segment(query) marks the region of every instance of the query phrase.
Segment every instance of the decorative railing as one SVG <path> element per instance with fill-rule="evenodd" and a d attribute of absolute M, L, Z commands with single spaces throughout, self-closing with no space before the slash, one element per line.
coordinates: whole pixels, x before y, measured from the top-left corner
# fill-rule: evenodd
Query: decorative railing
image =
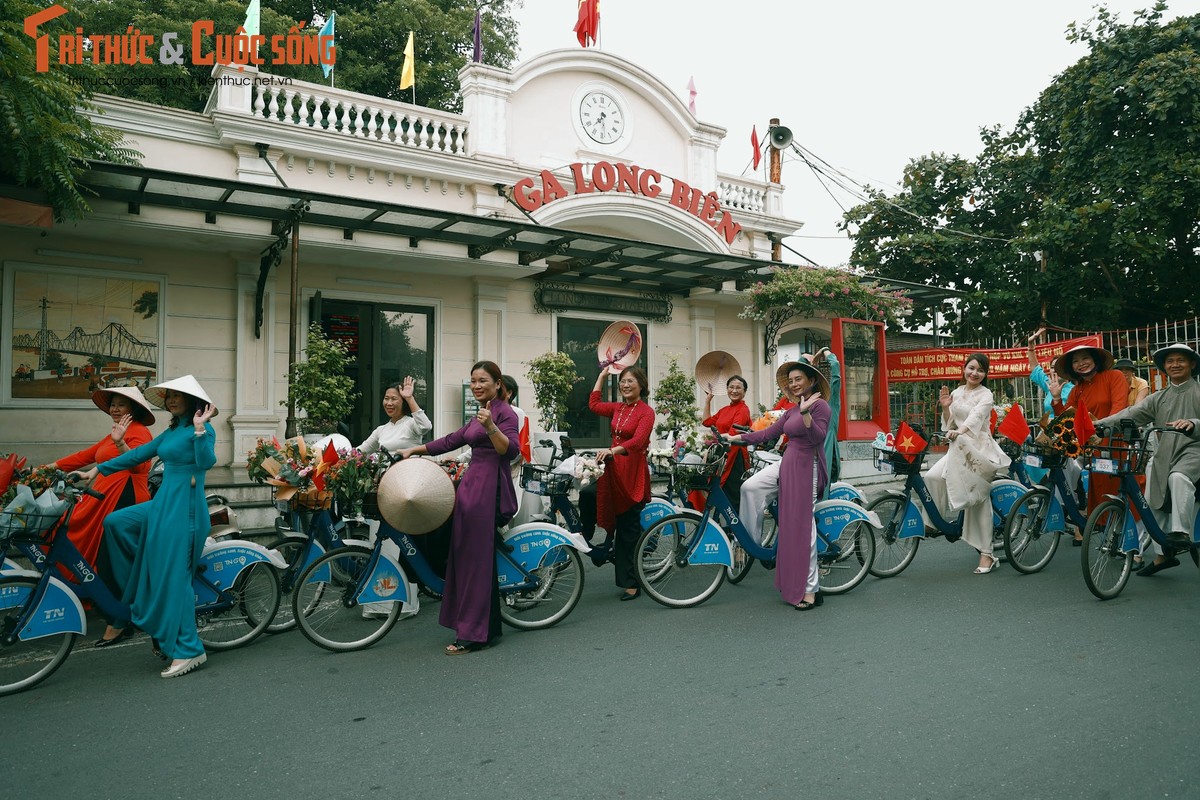
<path fill-rule="evenodd" d="M 275 78 L 258 82 L 254 85 L 250 111 L 254 116 L 282 124 L 390 143 L 400 146 L 457 156 L 467 156 L 468 123 L 465 117 L 431 109 L 416 107 L 380 98 L 297 81 Z"/>
<path fill-rule="evenodd" d="M 724 207 L 755 213 L 765 213 L 767 190 L 766 185 L 761 182 L 736 178 L 728 176 L 718 176 L 717 194 Z"/>

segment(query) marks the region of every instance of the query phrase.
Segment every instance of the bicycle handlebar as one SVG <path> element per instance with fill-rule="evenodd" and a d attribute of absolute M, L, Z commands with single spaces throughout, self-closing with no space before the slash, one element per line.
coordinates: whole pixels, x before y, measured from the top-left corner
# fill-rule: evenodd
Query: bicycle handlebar
<path fill-rule="evenodd" d="M 732 428 L 741 432 L 752 432 L 751 426 L 735 424 L 733 423 Z"/>
<path fill-rule="evenodd" d="M 77 472 L 64 473 L 61 471 L 56 471 L 55 475 L 56 479 L 62 480 L 67 487 L 79 493 L 85 494 L 96 499 L 103 500 L 106 495 L 93 489 L 89 486 L 78 486 L 82 481 L 82 474 Z"/>

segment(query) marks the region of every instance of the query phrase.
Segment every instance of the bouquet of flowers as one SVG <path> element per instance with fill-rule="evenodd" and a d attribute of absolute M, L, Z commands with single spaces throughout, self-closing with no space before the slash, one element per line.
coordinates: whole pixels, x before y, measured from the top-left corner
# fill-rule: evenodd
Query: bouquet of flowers
<path fill-rule="evenodd" d="M 576 459 L 573 475 L 581 486 L 587 486 L 597 481 L 600 476 L 604 473 L 605 469 L 604 463 L 597 460 L 594 455 L 579 455 Z"/>
<path fill-rule="evenodd" d="M 254 450 L 248 454 L 247 472 L 252 479 L 275 486 L 277 501 L 289 500 L 302 506 L 325 508 L 330 504 L 333 495 L 326 487 L 326 473 L 338 460 L 338 456 L 331 443 L 322 453 L 309 449 L 302 437 L 294 437 L 281 443 L 274 438 L 270 441 L 259 439 Z"/>
<path fill-rule="evenodd" d="M 354 448 L 338 451 L 339 458 L 328 470 L 325 477 L 326 488 L 333 492 L 340 505 L 350 512 L 351 517 L 361 515 L 364 496 L 375 488 L 382 473 L 389 466 L 386 459 L 381 458 L 378 454 L 366 454 Z"/>
<path fill-rule="evenodd" d="M 1090 455 L 1093 450 L 1080 443 L 1075 433 L 1074 418 L 1075 408 L 1069 408 L 1049 422 L 1045 429 L 1036 436 L 1035 441 L 1039 445 L 1047 446 L 1062 453 L 1069 458 L 1075 458 L 1081 455 Z"/>
<path fill-rule="evenodd" d="M 469 465 L 469 451 L 455 458 L 439 461 L 438 464 L 448 475 L 456 486 L 462 479 Z"/>

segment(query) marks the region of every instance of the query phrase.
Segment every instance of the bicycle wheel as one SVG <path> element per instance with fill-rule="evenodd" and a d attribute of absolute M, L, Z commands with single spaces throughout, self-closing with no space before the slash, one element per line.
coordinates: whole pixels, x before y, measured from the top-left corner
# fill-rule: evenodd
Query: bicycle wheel
<path fill-rule="evenodd" d="M 278 576 L 275 567 L 268 562 L 260 561 L 248 565 L 241 571 L 231 588 L 221 592 L 213 608 L 203 607 L 197 609 L 196 620 L 198 636 L 207 649 L 227 650 L 248 644 L 265 631 L 275 617 L 280 601 Z"/>
<path fill-rule="evenodd" d="M 666 517 L 641 534 L 637 548 L 638 557 L 635 563 L 638 580 L 643 590 L 659 603 L 671 607 L 690 607 L 702 603 L 716 592 L 725 578 L 727 570 L 724 564 L 690 564 L 686 559 L 686 555 L 701 532 L 701 518 L 693 515 L 678 514 Z"/>
<path fill-rule="evenodd" d="M 273 541 L 268 548 L 279 552 L 289 566 L 279 571 L 280 587 L 280 602 L 274 618 L 265 631 L 274 634 L 292 630 L 296 624 L 293 612 L 293 594 L 303 567 L 299 563 L 308 540 L 306 536 L 293 534 L 284 536 Z"/>
<path fill-rule="evenodd" d="M 730 543 L 733 556 L 733 567 L 727 567 L 727 579 L 729 583 L 734 584 L 740 583 L 748 574 L 755 562 L 755 558 L 748 553 L 735 538 Z"/>
<path fill-rule="evenodd" d="M 570 614 L 579 601 L 584 587 L 583 563 L 579 551 L 572 547 L 563 545 L 553 548 L 545 554 L 539 566 L 530 572 L 537 580 L 537 586 L 507 591 L 501 590 L 500 618 L 514 628 L 526 630 L 547 628 L 557 623 Z"/>
<path fill-rule="evenodd" d="M 875 512 L 883 525 L 882 531 L 872 528 L 875 539 L 875 556 L 873 564 L 869 569 L 871 575 L 882 578 L 895 576 L 907 568 L 914 558 L 920 543 L 919 537 L 900 538 L 898 534 L 907 508 L 907 502 L 905 498 L 892 495 L 884 495 L 871 502 L 867 508 Z"/>
<path fill-rule="evenodd" d="M 1058 531 L 1045 531 L 1046 523 L 1053 497 L 1048 491 L 1035 489 L 1028 492 L 1016 501 L 1006 518 L 1003 531 L 1003 547 L 1008 561 L 1016 570 L 1024 574 L 1033 574 L 1044 568 L 1055 554 L 1059 541 Z"/>
<path fill-rule="evenodd" d="M 0 696 L 14 693 L 31 687 L 44 680 L 59 668 L 69 655 L 76 639 L 76 633 L 61 633 L 29 640 L 18 640 L 9 645 L 0 644 Z M 38 583 L 37 579 L 26 577 L 0 577 L 0 635 L 5 641 L 13 632 L 18 620 L 25 610 L 25 605 L 35 592 Z"/>
<path fill-rule="evenodd" d="M 1097 507 L 1089 517 L 1084 530 L 1081 557 L 1085 582 L 1093 595 L 1102 600 L 1112 599 L 1122 591 L 1131 573 L 1132 553 L 1122 552 L 1120 546 L 1122 542 L 1125 517 L 1125 504 L 1115 501 L 1106 501 Z"/>
<path fill-rule="evenodd" d="M 870 525 L 865 521 L 857 520 L 848 524 L 834 544 L 838 550 L 836 554 L 828 551 L 818 555 L 818 578 L 821 591 L 830 595 L 845 593 L 859 585 L 865 578 L 874 562 L 876 551 L 876 540 Z"/>
<path fill-rule="evenodd" d="M 358 650 L 370 646 L 388 633 L 398 620 L 402 603 L 392 602 L 387 614 L 369 612 L 355 600 L 371 556 L 371 550 L 358 547 L 345 547 L 332 550 L 313 562 L 301 575 L 292 596 L 293 615 L 302 634 L 314 644 L 335 652 Z M 318 578 L 323 573 L 329 577 Z"/>

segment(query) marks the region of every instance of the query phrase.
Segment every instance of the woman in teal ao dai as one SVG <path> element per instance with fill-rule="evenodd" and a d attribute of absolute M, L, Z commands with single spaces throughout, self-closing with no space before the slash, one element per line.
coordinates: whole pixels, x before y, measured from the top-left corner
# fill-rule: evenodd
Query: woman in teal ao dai
<path fill-rule="evenodd" d="M 205 494 L 205 472 L 215 464 L 215 433 L 208 420 L 218 413 L 194 378 L 189 376 L 149 388 L 145 398 L 173 415 L 170 427 L 151 441 L 116 458 L 104 462 L 85 475 L 91 478 L 96 470 L 105 476 L 159 457 L 165 465 L 161 487 L 151 500 L 114 512 L 104 519 L 105 540 L 116 582 L 123 587 L 123 601 L 131 607 L 131 622 L 154 638 L 160 651 L 173 662 L 162 673 L 163 678 L 179 676 L 204 663 L 206 656 L 196 628 L 193 574 L 211 527 Z"/>

